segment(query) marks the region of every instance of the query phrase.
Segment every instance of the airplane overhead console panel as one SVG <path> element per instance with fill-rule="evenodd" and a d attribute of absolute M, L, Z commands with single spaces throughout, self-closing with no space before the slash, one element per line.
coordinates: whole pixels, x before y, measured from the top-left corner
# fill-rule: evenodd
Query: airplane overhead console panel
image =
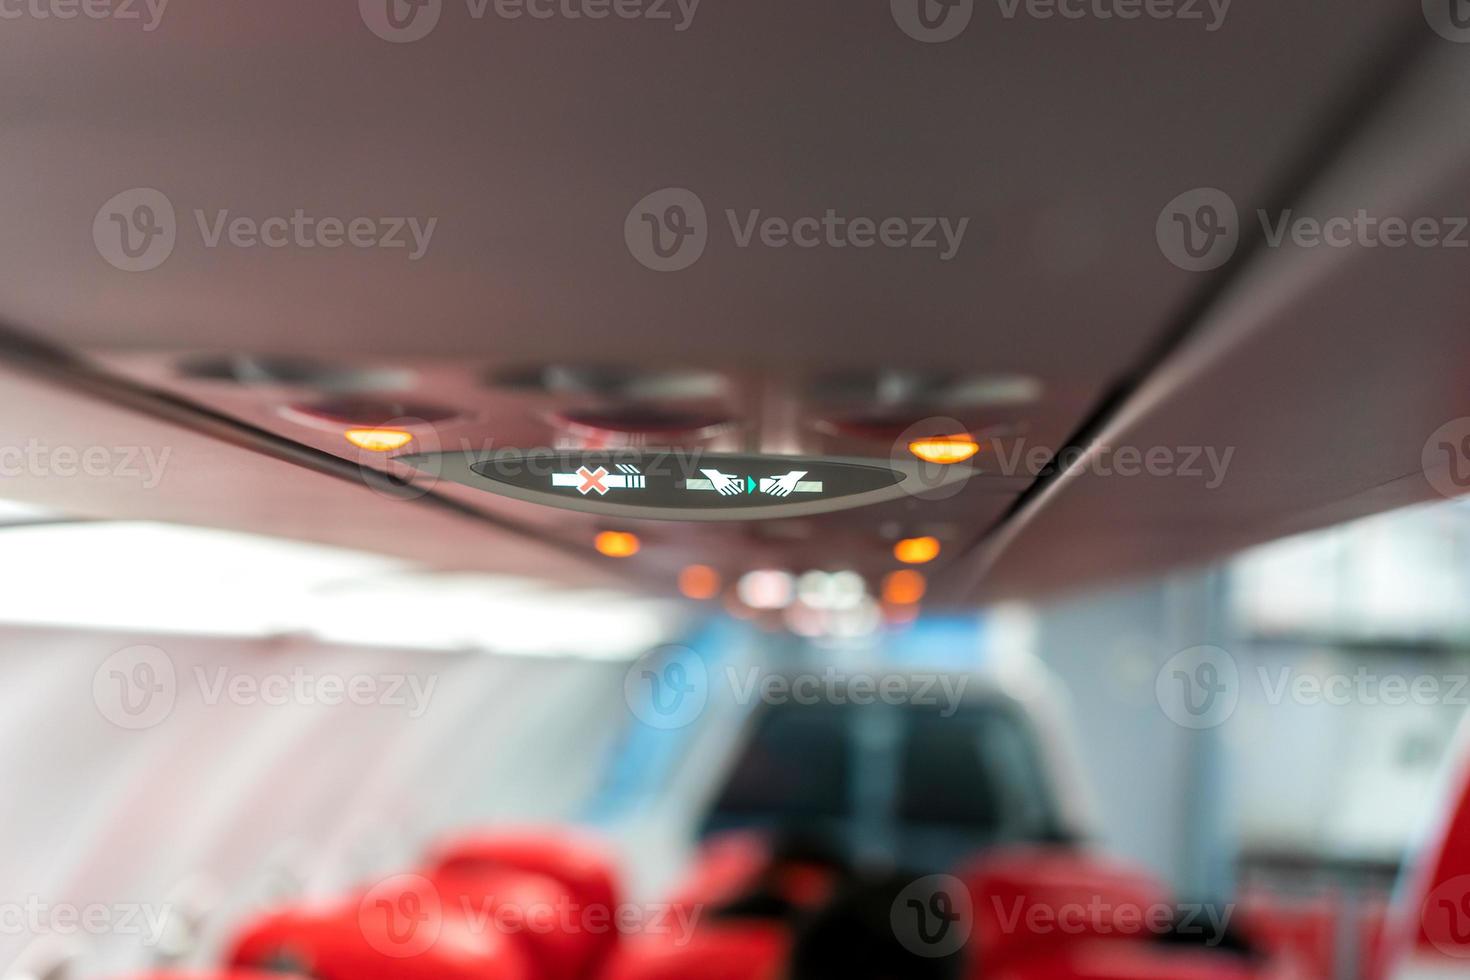
<path fill-rule="evenodd" d="M 546 450 L 502 450 L 480 455 L 460 453 L 412 454 L 395 458 L 421 472 L 505 496 L 570 510 L 628 518 L 707 521 L 764 519 L 826 513 L 914 495 L 920 497 L 975 473 L 967 466 L 936 467 L 914 461 L 912 465 L 888 460 L 712 453 L 693 450 L 575 452 Z"/>

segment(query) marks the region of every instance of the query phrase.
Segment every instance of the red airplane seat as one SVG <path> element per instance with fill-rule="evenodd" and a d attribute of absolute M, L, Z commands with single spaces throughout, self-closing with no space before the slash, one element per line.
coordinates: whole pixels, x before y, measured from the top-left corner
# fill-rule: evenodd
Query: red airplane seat
<path fill-rule="evenodd" d="M 1470 720 L 1463 724 L 1454 746 L 1443 794 L 1436 807 L 1436 823 L 1412 861 L 1386 926 L 1387 935 L 1381 944 L 1381 960 L 1373 965 L 1372 974 L 1398 980 L 1421 977 L 1447 976 L 1464 969 L 1470 958 Z"/>
<path fill-rule="evenodd" d="M 481 897 L 494 898 L 498 888 L 505 896 L 517 891 L 525 893 L 516 903 L 496 900 L 497 911 L 513 912 L 517 906 L 522 913 L 524 933 L 548 980 L 575 980 L 592 972 L 618 942 L 619 889 L 615 861 L 605 844 L 577 831 L 512 830 L 456 835 L 431 848 L 427 864 L 431 876 L 457 892 L 457 898 L 474 906 L 482 904 Z"/>
<path fill-rule="evenodd" d="M 569 889 L 571 897 L 584 908 L 599 907 L 614 909 L 620 900 L 615 858 L 602 842 L 576 831 L 512 830 L 465 834 L 449 837 L 432 848 L 425 865 L 436 873 L 451 872 L 456 874 L 494 868 L 510 868 L 546 875 L 561 882 Z"/>
<path fill-rule="evenodd" d="M 286 973 L 249 970 L 162 970 L 145 973 L 126 975 L 112 980 L 303 980 Z"/>
<path fill-rule="evenodd" d="M 1383 897 L 1375 897 L 1360 907 L 1360 925 L 1364 934 L 1360 951 L 1360 961 L 1364 980 L 1382 980 L 1382 972 L 1389 941 L 1390 901 Z"/>
<path fill-rule="evenodd" d="M 699 851 L 692 870 L 669 904 L 678 928 L 691 930 L 625 940 L 599 980 L 770 980 L 781 975 L 793 948 L 793 926 L 830 902 L 841 875 L 828 856 L 798 839 L 772 840 L 766 835 L 741 832 L 712 837 Z"/>
<path fill-rule="evenodd" d="M 593 972 L 618 940 L 618 925 L 615 907 L 604 904 L 584 905 L 568 884 L 549 875 L 500 866 L 486 866 L 468 862 L 452 862 L 448 868 L 429 872 L 444 903 L 454 906 L 478 930 L 492 930 L 518 939 L 536 963 L 538 980 L 580 980 Z"/>
<path fill-rule="evenodd" d="M 983 959 L 986 977 L 1013 964 L 1075 941 L 1092 939 L 1145 941 L 1156 934 L 1147 927 L 1153 919 L 1172 912 L 1169 892 L 1159 880 L 1130 866 L 1069 849 L 1030 848 L 986 854 L 958 874 L 970 890 L 974 921 L 971 944 Z"/>
<path fill-rule="evenodd" d="M 1258 963 L 1245 957 L 1214 951 L 1143 942 L 1116 942 L 1091 939 L 1078 942 L 1054 951 L 1040 951 L 1012 963 L 1002 970 L 985 974 L 993 980 L 1269 980 L 1284 980 L 1291 975 L 1266 970 Z"/>
<path fill-rule="evenodd" d="M 1339 906 L 1327 895 L 1295 900 L 1283 896 L 1252 890 L 1242 895 L 1237 905 L 1233 922 L 1245 938 L 1275 958 L 1291 963 L 1306 975 L 1317 977 L 1336 976 L 1335 965 Z"/>
<path fill-rule="evenodd" d="M 706 907 L 723 905 L 745 893 L 768 865 L 772 856 L 771 843 L 767 835 L 746 831 L 733 831 L 712 836 L 700 847 L 693 860 L 691 868 L 672 895 L 671 904 L 689 907 Z"/>
<path fill-rule="evenodd" d="M 319 906 L 284 909 L 264 916 L 240 932 L 228 957 L 230 966 L 306 974 L 319 980 L 543 980 L 524 941 L 474 921 L 456 901 L 446 901 L 432 882 L 419 875 L 400 875 L 346 900 Z"/>
<path fill-rule="evenodd" d="M 671 941 L 666 937 L 640 937 L 623 943 L 614 953 L 598 980 L 772 980 L 778 976 L 790 952 L 791 940 L 789 930 L 777 924 L 740 922 L 703 926 L 683 942 Z"/>

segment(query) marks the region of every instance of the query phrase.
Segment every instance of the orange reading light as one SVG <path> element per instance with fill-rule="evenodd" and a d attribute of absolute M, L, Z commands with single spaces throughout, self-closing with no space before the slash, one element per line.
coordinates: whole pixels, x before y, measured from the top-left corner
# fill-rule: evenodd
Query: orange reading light
<path fill-rule="evenodd" d="M 910 442 L 908 448 L 913 455 L 927 462 L 944 465 L 963 462 L 974 456 L 980 449 L 979 444 L 968 436 L 948 436 L 920 439 Z"/>
<path fill-rule="evenodd" d="M 882 598 L 885 603 L 898 606 L 912 605 L 918 603 L 923 597 L 926 591 L 926 582 L 923 575 L 916 571 L 907 569 L 891 572 L 882 581 Z"/>
<path fill-rule="evenodd" d="M 937 538 L 930 536 L 919 537 L 902 539 L 895 544 L 893 550 L 894 557 L 902 563 L 914 565 L 927 563 L 935 559 L 940 554 L 941 544 Z"/>
<path fill-rule="evenodd" d="M 402 430 L 375 428 L 355 428 L 344 431 L 345 438 L 353 445 L 360 449 L 373 452 L 388 452 L 401 448 L 413 440 L 413 434 Z"/>
<path fill-rule="evenodd" d="M 718 596 L 721 586 L 721 577 L 715 569 L 705 565 L 693 564 L 682 569 L 678 578 L 678 586 L 681 594 L 688 598 L 698 600 L 708 600 Z"/>
<path fill-rule="evenodd" d="M 609 531 L 604 531 L 597 534 L 594 540 L 594 546 L 598 552 L 605 556 L 615 558 L 626 558 L 634 555 L 640 550 L 641 544 L 639 538 L 634 534 L 625 532 Z"/>

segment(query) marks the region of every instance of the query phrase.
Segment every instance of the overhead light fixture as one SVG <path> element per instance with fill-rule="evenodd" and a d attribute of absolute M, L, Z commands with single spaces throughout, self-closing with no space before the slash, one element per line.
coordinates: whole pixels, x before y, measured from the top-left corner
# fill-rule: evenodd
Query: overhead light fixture
<path fill-rule="evenodd" d="M 923 438 L 911 441 L 908 448 L 913 455 L 924 461 L 942 465 L 947 465 L 963 462 L 973 457 L 981 448 L 976 441 L 967 435 Z"/>
<path fill-rule="evenodd" d="M 866 584 L 862 576 L 851 570 L 832 572 L 813 570 L 802 575 L 796 582 L 797 597 L 800 602 L 814 609 L 823 610 L 847 610 L 857 607 L 866 595 Z"/>
<path fill-rule="evenodd" d="M 924 597 L 927 587 L 926 580 L 922 574 L 913 570 L 905 569 L 889 573 L 882 581 L 881 594 L 884 602 L 891 605 L 904 606 L 916 604 Z"/>
<path fill-rule="evenodd" d="M 351 444 L 360 449 L 372 452 L 388 452 L 402 448 L 414 439 L 413 435 L 405 430 L 382 428 L 353 428 L 345 431 L 344 436 Z"/>
<path fill-rule="evenodd" d="M 594 546 L 598 552 L 605 556 L 615 558 L 626 558 L 637 554 L 641 547 L 641 543 L 637 535 L 628 532 L 604 531 L 597 534 L 594 540 Z"/>
<path fill-rule="evenodd" d="M 893 550 L 894 557 L 901 563 L 913 565 L 924 564 L 934 560 L 941 552 L 941 542 L 933 536 L 923 536 L 903 539 L 895 543 Z"/>
<path fill-rule="evenodd" d="M 788 571 L 765 569 L 747 572 L 737 583 L 737 593 L 741 601 L 752 609 L 763 610 L 781 609 L 790 605 L 795 597 L 795 580 Z"/>
<path fill-rule="evenodd" d="M 687 566 L 680 571 L 678 578 L 679 591 L 687 598 L 697 600 L 708 600 L 717 596 L 721 587 L 721 577 L 716 570 L 706 565 L 694 564 Z"/>

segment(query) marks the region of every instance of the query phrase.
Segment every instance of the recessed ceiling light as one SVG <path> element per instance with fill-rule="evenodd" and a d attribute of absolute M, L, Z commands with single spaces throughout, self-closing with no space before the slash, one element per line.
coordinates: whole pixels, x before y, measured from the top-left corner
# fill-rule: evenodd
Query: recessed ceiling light
<path fill-rule="evenodd" d="M 883 579 L 881 593 L 884 602 L 891 605 L 902 606 L 917 604 L 923 597 L 927 588 L 926 580 L 922 574 L 909 568 L 890 573 Z"/>
<path fill-rule="evenodd" d="M 641 542 L 637 535 L 628 532 L 608 531 L 598 533 L 594 540 L 594 546 L 598 552 L 608 557 L 617 558 L 626 558 L 637 554 L 641 547 Z"/>
<path fill-rule="evenodd" d="M 687 598 L 698 600 L 708 600 L 718 595 L 721 585 L 721 577 L 716 570 L 706 565 L 692 564 L 681 570 L 678 579 L 679 591 Z"/>
<path fill-rule="evenodd" d="M 795 582 L 791 573 L 779 570 L 764 569 L 751 571 L 742 576 L 737 584 L 737 592 L 740 600 L 752 609 L 764 610 L 779 609 L 789 606 L 795 597 Z"/>
<path fill-rule="evenodd" d="M 396 429 L 374 428 L 356 428 L 345 430 L 344 436 L 353 445 L 362 450 L 373 452 L 388 452 L 399 449 L 411 442 L 414 436 L 406 431 Z"/>
<path fill-rule="evenodd" d="M 932 561 L 940 554 L 941 544 L 937 538 L 929 536 L 902 539 L 895 544 L 893 550 L 894 557 L 899 561 L 906 564 L 922 564 Z"/>
<path fill-rule="evenodd" d="M 979 450 L 980 446 L 975 440 L 966 435 L 923 438 L 914 440 L 909 443 L 909 450 L 915 456 L 927 462 L 944 465 L 963 462 L 973 457 Z"/>

